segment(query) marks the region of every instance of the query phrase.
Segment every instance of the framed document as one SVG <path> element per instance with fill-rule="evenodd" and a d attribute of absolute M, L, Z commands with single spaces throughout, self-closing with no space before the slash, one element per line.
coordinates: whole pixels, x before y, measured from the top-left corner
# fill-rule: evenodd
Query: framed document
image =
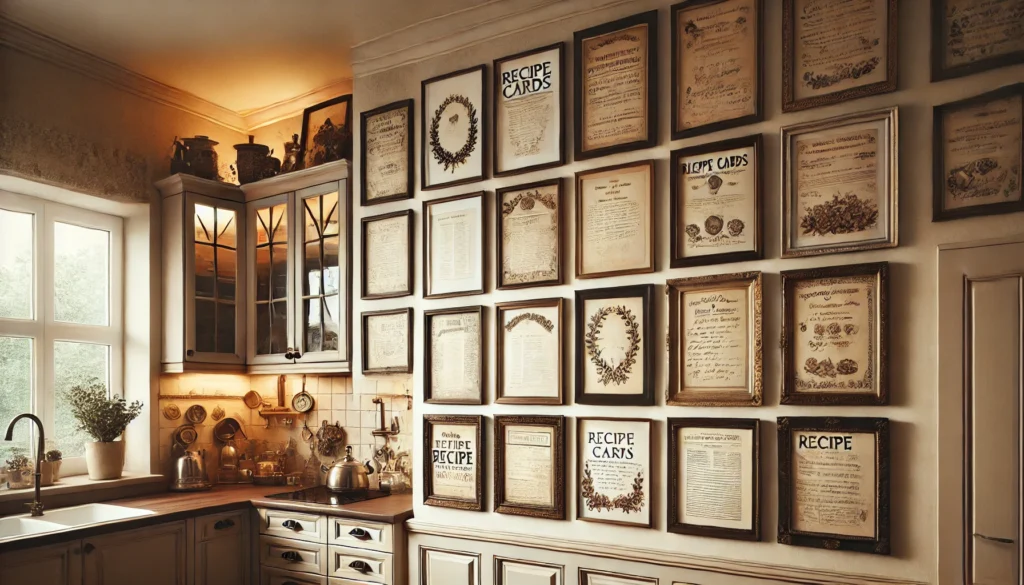
<path fill-rule="evenodd" d="M 821 405 L 888 405 L 888 262 L 782 271 L 783 299 L 783 371 L 782 404 Z"/>
<path fill-rule="evenodd" d="M 673 268 L 761 259 L 763 255 L 762 177 L 760 172 L 761 138 L 759 134 L 751 136 L 675 150 L 671 154 L 671 183 L 670 222 L 672 254 L 670 263 Z"/>
<path fill-rule="evenodd" d="M 778 435 L 778 485 L 779 509 L 778 542 L 783 544 L 888 555 L 890 551 L 890 465 L 889 420 L 884 418 L 797 417 L 781 417 L 777 419 Z"/>
<path fill-rule="evenodd" d="M 496 235 L 497 257 L 496 281 L 498 290 L 561 284 L 563 280 L 562 275 L 562 206 L 562 182 L 560 178 L 534 183 L 504 188 L 497 191 Z"/>
<path fill-rule="evenodd" d="M 671 405 L 696 406 L 758 406 L 762 404 L 763 371 L 762 360 L 762 276 L 760 272 L 738 273 L 667 280 L 667 289 L 669 300 L 669 386 L 667 403 Z"/>
<path fill-rule="evenodd" d="M 578 581 L 579 585 L 658 585 L 659 582 L 657 578 L 642 577 L 602 571 L 593 569 L 587 569 L 582 567 L 578 569 Z"/>
<path fill-rule="evenodd" d="M 486 110 L 486 65 L 482 65 L 421 81 L 421 190 L 429 190 L 475 182 L 485 178 Z"/>
<path fill-rule="evenodd" d="M 897 83 L 897 35 L 898 25 L 897 8 L 898 0 L 850 0 L 842 2 L 831 0 L 783 0 L 783 112 L 789 112 L 833 104 L 863 97 L 895 91 Z"/>
<path fill-rule="evenodd" d="M 576 444 L 577 448 L 577 518 L 586 521 L 610 523 L 648 528 L 652 527 L 651 504 L 651 480 L 653 441 L 651 420 L 618 418 L 577 418 Z"/>
<path fill-rule="evenodd" d="M 428 403 L 473 405 L 484 403 L 484 388 L 486 355 L 483 344 L 484 306 L 467 306 L 428 311 L 424 311 L 424 402 Z"/>
<path fill-rule="evenodd" d="M 762 78 L 763 56 L 763 0 L 688 0 L 671 6 L 672 51 L 672 139 L 675 140 L 757 122 L 763 120 Z"/>
<path fill-rule="evenodd" d="M 510 404 L 563 405 L 563 340 L 562 315 L 563 299 L 559 298 L 498 303 L 496 307 L 497 403 Z"/>
<path fill-rule="evenodd" d="M 841 116 L 821 121 L 782 127 L 783 162 L 782 177 L 782 257 L 787 258 L 889 248 L 898 246 L 897 107 Z"/>
<path fill-rule="evenodd" d="M 649 11 L 574 33 L 574 139 L 575 161 L 655 146 L 657 139 L 657 11 Z"/>
<path fill-rule="evenodd" d="M 565 93 L 564 88 L 564 42 L 551 45 L 495 60 L 493 64 L 494 84 L 493 110 L 495 119 L 493 154 L 494 176 L 505 176 L 559 166 L 565 163 L 564 134 Z"/>
<path fill-rule="evenodd" d="M 365 206 L 413 198 L 413 100 L 409 99 L 388 104 L 361 114 L 361 204 Z"/>
<path fill-rule="evenodd" d="M 464 194 L 423 202 L 423 294 L 425 298 L 442 298 L 485 293 L 485 256 L 483 252 L 485 245 L 485 202 L 484 191 Z"/>
<path fill-rule="evenodd" d="M 576 173 L 576 277 L 581 279 L 654 272 L 654 160 L 646 160 Z"/>
<path fill-rule="evenodd" d="M 1024 158 L 1022 144 L 1024 133 L 1024 84 L 1015 84 L 967 99 L 936 106 L 933 111 L 934 123 L 933 139 L 934 177 L 933 221 L 1024 211 L 1021 183 Z"/>
<path fill-rule="evenodd" d="M 412 260 L 413 224 L 413 213 L 410 209 L 376 216 L 361 218 L 361 245 L 362 255 L 361 278 L 361 298 L 365 300 L 406 296 L 413 294 L 413 264 Z"/>
<path fill-rule="evenodd" d="M 669 532 L 721 538 L 756 541 L 760 538 L 760 421 L 756 419 L 732 418 L 668 418 L 668 459 L 669 489 L 667 527 Z"/>
<path fill-rule="evenodd" d="M 1020 24 L 1024 18 L 1024 5 L 1018 0 L 931 0 L 932 27 L 931 56 L 932 81 L 964 76 L 996 68 L 1024 62 L 1024 37 L 1021 33 Z"/>
<path fill-rule="evenodd" d="M 577 290 L 575 297 L 575 325 L 576 329 L 575 360 L 576 377 L 575 403 L 582 404 L 650 406 L 654 404 L 653 387 L 653 349 L 655 345 L 651 309 L 654 285 L 648 284 L 596 289 Z"/>
<path fill-rule="evenodd" d="M 561 520 L 565 520 L 565 418 L 561 416 L 542 416 L 496 415 L 494 419 L 495 437 L 494 484 L 495 512 L 499 513 Z"/>
<path fill-rule="evenodd" d="M 484 461 L 483 432 L 483 416 L 443 415 L 423 415 L 424 476 L 424 504 L 434 506 L 477 511 L 484 511 L 483 488 Z"/>
<path fill-rule="evenodd" d="M 361 312 L 362 330 L 362 373 L 368 374 L 412 373 L 412 354 L 413 308 L 404 308 L 391 310 Z"/>

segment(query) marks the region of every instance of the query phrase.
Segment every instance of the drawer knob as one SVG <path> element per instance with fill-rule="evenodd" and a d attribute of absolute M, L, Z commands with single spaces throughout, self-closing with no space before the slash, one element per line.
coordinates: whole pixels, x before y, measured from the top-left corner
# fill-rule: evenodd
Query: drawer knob
<path fill-rule="evenodd" d="M 365 540 L 369 539 L 370 535 L 365 529 L 356 527 L 350 530 L 348 534 L 356 539 Z"/>
<path fill-rule="evenodd" d="M 293 563 L 300 562 L 302 559 L 301 555 L 297 552 L 293 551 L 287 551 L 281 554 L 281 556 L 283 559 Z"/>
<path fill-rule="evenodd" d="M 282 524 L 283 527 L 297 532 L 302 530 L 302 525 L 298 522 L 294 520 L 285 520 Z"/>
<path fill-rule="evenodd" d="M 233 520 L 229 519 L 225 519 L 219 521 L 214 524 L 214 530 L 222 530 L 233 527 L 235 524 Z"/>
<path fill-rule="evenodd" d="M 349 567 L 361 573 L 367 573 L 371 572 L 371 568 L 369 564 L 360 560 L 356 560 L 349 563 Z"/>
<path fill-rule="evenodd" d="M 95 546 L 91 543 L 87 543 L 83 546 L 83 550 L 85 554 L 90 554 L 95 550 Z"/>

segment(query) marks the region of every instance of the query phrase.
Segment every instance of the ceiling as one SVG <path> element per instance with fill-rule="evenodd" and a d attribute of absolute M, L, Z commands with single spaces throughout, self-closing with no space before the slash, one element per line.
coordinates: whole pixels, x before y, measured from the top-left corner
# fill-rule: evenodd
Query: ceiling
<path fill-rule="evenodd" d="M 496 0 L 175 0 L 0 0 L 0 13 L 18 23 L 74 47 L 243 115 L 249 112 L 299 96 L 351 77 L 351 47 L 426 20 Z"/>

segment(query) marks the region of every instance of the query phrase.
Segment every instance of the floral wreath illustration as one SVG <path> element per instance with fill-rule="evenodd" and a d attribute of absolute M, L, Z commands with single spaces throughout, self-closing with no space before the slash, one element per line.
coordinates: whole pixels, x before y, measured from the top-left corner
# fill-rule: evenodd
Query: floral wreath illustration
<path fill-rule="evenodd" d="M 450 169 L 453 173 L 458 166 L 466 163 L 470 155 L 474 151 L 477 140 L 479 122 L 476 109 L 469 98 L 458 94 L 454 94 L 446 98 L 436 110 L 432 120 L 429 132 L 429 136 L 432 154 L 437 161 L 442 164 L 445 171 Z M 467 109 L 469 120 L 468 133 L 463 147 L 458 151 L 453 153 L 441 146 L 439 136 L 439 127 L 442 115 L 446 108 L 454 103 L 458 103 Z"/>
<path fill-rule="evenodd" d="M 545 317 L 539 314 L 531 312 L 527 312 L 516 316 L 505 325 L 506 331 L 511 331 L 520 323 L 525 320 L 530 320 L 537 323 L 549 333 L 554 329 L 554 323 Z"/>
<path fill-rule="evenodd" d="M 594 491 L 593 479 L 589 467 L 589 463 L 585 463 L 584 477 L 581 483 L 583 497 L 589 511 L 605 509 L 610 510 L 619 509 L 628 514 L 632 512 L 641 512 L 644 506 L 643 471 L 639 471 L 633 482 L 633 492 L 617 495 L 614 500 L 603 494 Z"/>
<path fill-rule="evenodd" d="M 609 306 L 601 309 L 590 318 L 584 338 L 585 347 L 591 361 L 596 366 L 600 383 L 606 386 L 610 383 L 623 384 L 628 380 L 638 352 L 640 343 L 639 326 L 631 311 L 623 306 Z M 600 340 L 599 334 L 603 326 L 604 318 L 613 313 L 624 321 L 626 328 L 626 332 L 630 345 L 623 360 L 613 368 L 601 355 L 603 350 L 597 345 Z"/>
<path fill-rule="evenodd" d="M 547 208 L 551 210 L 555 210 L 557 206 L 554 196 L 550 194 L 541 194 L 539 190 L 531 191 L 527 191 L 525 195 L 521 193 L 516 195 L 512 200 L 502 204 L 502 213 L 503 217 L 510 215 L 515 209 L 517 205 L 524 211 L 528 211 L 532 210 L 536 202 L 539 202 Z"/>

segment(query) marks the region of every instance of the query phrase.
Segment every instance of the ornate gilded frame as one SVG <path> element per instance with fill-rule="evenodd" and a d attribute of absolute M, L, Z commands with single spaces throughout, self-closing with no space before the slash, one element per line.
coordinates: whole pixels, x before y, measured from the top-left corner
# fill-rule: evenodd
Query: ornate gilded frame
<path fill-rule="evenodd" d="M 566 439 L 565 435 L 566 419 L 562 416 L 496 415 L 494 419 L 494 440 L 495 448 L 493 477 L 494 485 L 494 511 L 497 513 L 558 520 L 564 520 L 566 516 L 565 495 L 566 488 L 565 449 Z M 548 427 L 553 429 L 553 464 L 552 475 L 554 492 L 553 497 L 554 505 L 550 507 L 532 506 L 505 502 L 505 489 L 504 480 L 506 466 L 508 462 L 505 452 L 505 429 L 510 426 L 529 426 Z"/>
<path fill-rule="evenodd" d="M 428 415 L 423 415 L 423 460 L 424 504 L 434 506 L 473 511 L 485 511 L 483 487 L 486 461 L 486 449 L 484 445 L 484 417 L 479 415 Z M 433 427 L 438 424 L 475 426 L 476 454 L 476 462 L 475 501 L 470 501 L 433 495 L 433 465 L 432 458 L 427 455 L 431 453 L 431 442 Z"/>

